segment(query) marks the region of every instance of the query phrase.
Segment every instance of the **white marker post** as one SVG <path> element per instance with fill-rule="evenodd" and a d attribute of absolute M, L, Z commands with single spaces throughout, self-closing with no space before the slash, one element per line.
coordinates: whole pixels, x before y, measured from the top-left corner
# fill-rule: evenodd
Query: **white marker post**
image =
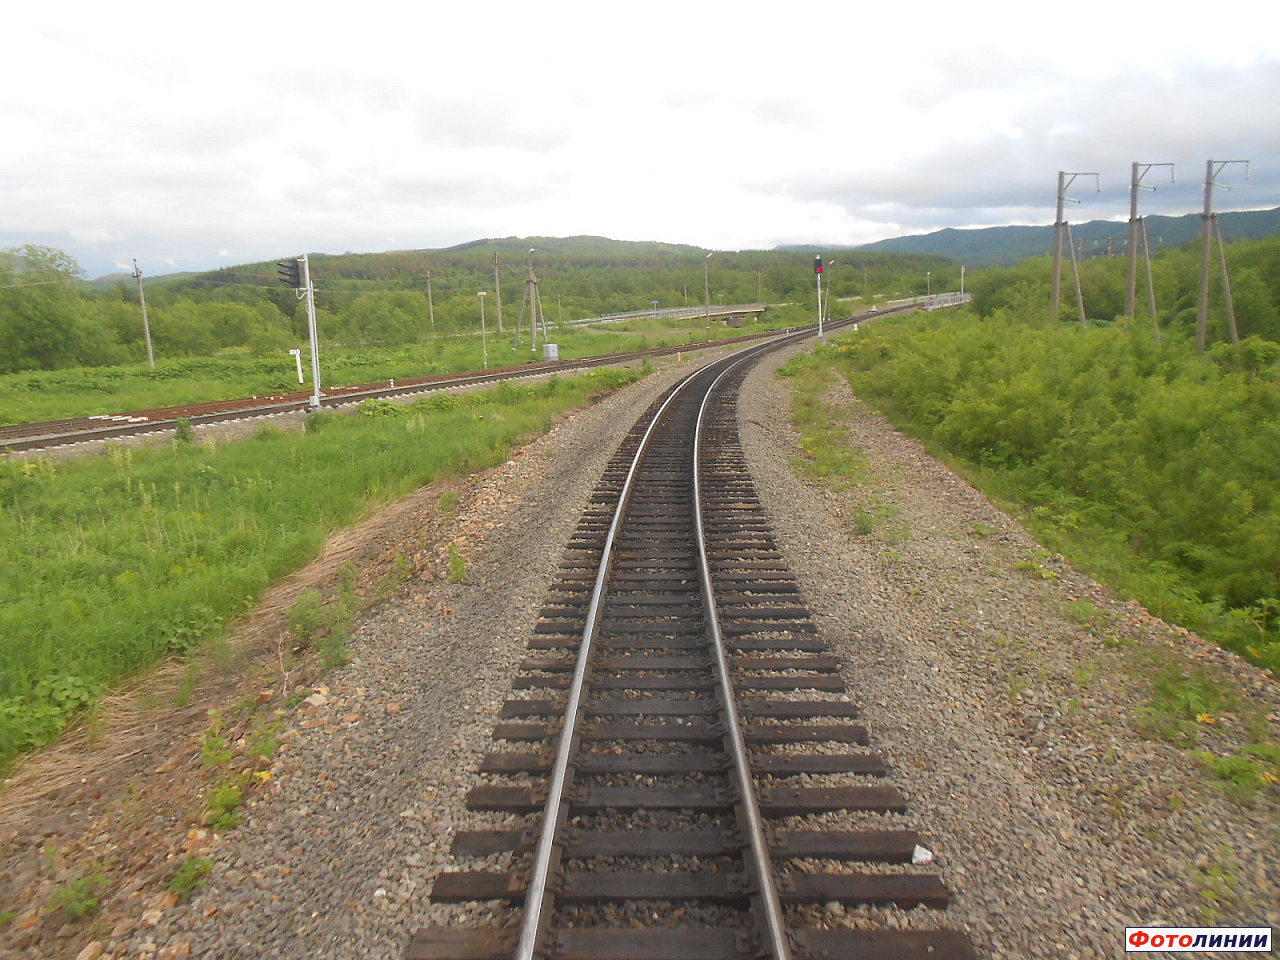
<path fill-rule="evenodd" d="M 820 341 L 825 342 L 823 328 L 822 291 L 822 280 L 823 266 L 822 255 L 817 255 L 814 261 L 814 269 L 817 292 L 818 322 L 818 336 Z"/>

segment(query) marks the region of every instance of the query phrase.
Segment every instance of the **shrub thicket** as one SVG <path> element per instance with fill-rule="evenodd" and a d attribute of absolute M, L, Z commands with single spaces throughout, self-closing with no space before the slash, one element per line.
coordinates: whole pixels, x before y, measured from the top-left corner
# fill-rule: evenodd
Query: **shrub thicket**
<path fill-rule="evenodd" d="M 1141 600 L 1161 616 L 1195 627 L 1273 670 L 1280 670 L 1280 648 L 1274 622 L 1280 600 L 1280 345 L 1255 338 L 1198 354 L 1185 339 L 1167 334 L 1160 345 L 1147 330 L 1069 325 L 1030 326 L 999 312 L 986 319 L 949 313 L 876 324 L 840 342 L 833 352 L 859 394 L 876 398 L 931 441 L 976 466 L 1003 496 L 1024 503 L 1038 534 L 1089 570 Z"/>

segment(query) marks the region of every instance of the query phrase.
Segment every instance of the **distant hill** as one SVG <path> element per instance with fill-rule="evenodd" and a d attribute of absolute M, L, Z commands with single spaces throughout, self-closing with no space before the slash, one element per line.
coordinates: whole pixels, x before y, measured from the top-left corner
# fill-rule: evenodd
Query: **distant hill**
<path fill-rule="evenodd" d="M 689 255 L 707 252 L 694 246 L 650 241 L 622 241 L 596 236 L 575 236 L 566 238 L 544 237 L 514 237 L 476 240 L 438 250 L 424 250 L 415 252 L 438 254 L 473 252 L 495 252 L 509 259 L 523 259 L 531 246 L 540 254 L 564 257 L 619 257 Z"/>
<path fill-rule="evenodd" d="M 1012 226 L 971 229 L 945 229 L 929 234 L 888 239 L 852 249 L 881 252 L 929 254 L 953 258 L 975 267 L 1008 264 L 1027 257 L 1047 255 L 1052 252 L 1054 232 L 1053 225 L 1039 226 Z M 1254 239 L 1280 234 L 1280 208 L 1257 211 L 1227 212 L 1218 215 L 1225 241 Z M 1203 224 L 1200 213 L 1175 217 L 1151 215 L 1145 219 L 1153 250 L 1186 245 L 1198 239 Z M 1077 245 L 1083 241 L 1086 255 L 1106 250 L 1109 244 L 1122 251 L 1128 235 L 1128 221 L 1097 220 L 1071 226 Z"/>
<path fill-rule="evenodd" d="M 93 289 L 100 289 L 110 287 L 121 282 L 131 282 L 135 279 L 131 272 L 116 272 L 110 274 L 106 274 L 88 281 L 88 286 Z M 145 280 L 148 285 L 158 282 L 173 282 L 199 276 L 197 272 L 184 271 L 165 274 L 146 275 Z"/>

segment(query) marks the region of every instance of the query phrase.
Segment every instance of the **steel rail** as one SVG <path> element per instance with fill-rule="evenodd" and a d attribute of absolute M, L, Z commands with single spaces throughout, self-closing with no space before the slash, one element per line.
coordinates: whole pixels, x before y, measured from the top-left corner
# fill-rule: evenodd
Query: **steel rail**
<path fill-rule="evenodd" d="M 542 931 L 552 857 L 562 817 L 565 782 L 580 724 L 582 698 L 593 643 L 599 632 L 605 588 L 613 563 L 614 545 L 626 514 L 641 461 L 667 409 L 675 399 L 703 370 L 693 372 L 671 391 L 654 416 L 641 439 L 618 499 L 618 505 L 605 540 L 581 639 L 565 709 L 565 719 L 551 773 L 541 828 L 525 898 L 520 936 L 515 955 L 516 960 L 532 960 Z"/>
<path fill-rule="evenodd" d="M 33 423 L 0 425 L 0 455 L 173 430 L 178 419 L 186 419 L 194 426 L 309 411 L 309 401 L 297 392 L 281 395 L 279 401 L 255 404 L 253 400 L 207 401 L 156 410 L 131 411 L 117 416 L 141 418 L 140 422 L 97 425 L 78 430 L 74 425 L 97 419 L 110 420 L 110 416 L 73 418 Z M 772 337 L 775 345 L 803 337 L 816 329 L 816 325 L 806 325 L 782 332 L 776 331 L 676 346 L 652 348 L 597 357 L 526 364 L 480 372 L 412 378 L 396 386 L 357 385 L 337 388 L 320 398 L 321 407 L 340 407 L 371 399 L 399 397 L 539 375 L 553 375 L 557 372 L 628 363 L 647 358 L 696 350 L 720 348 Z M 834 321 L 827 326 L 831 329 L 906 311 L 909 307 L 898 307 L 892 310 Z M 248 405 L 200 412 L 220 405 L 232 405 L 243 402 Z M 193 408 L 191 413 L 173 412 L 184 407 Z"/>
<path fill-rule="evenodd" d="M 745 831 L 752 855 L 747 867 L 754 875 L 764 915 L 760 918 L 775 960 L 791 960 L 792 955 L 787 937 L 782 905 L 774 879 L 773 867 L 752 777 L 745 739 L 730 677 L 728 661 L 715 597 L 705 534 L 699 465 L 702 448 L 704 426 L 713 395 L 721 382 L 739 366 L 767 348 L 750 350 L 719 374 L 707 390 L 698 413 L 695 428 L 693 459 L 695 528 L 699 558 L 699 570 L 709 635 L 712 645 L 724 715 L 727 738 L 731 747 L 731 760 L 744 820 Z"/>
<path fill-rule="evenodd" d="M 670 404 L 697 379 L 706 373 L 705 367 L 690 374 L 670 392 L 647 427 L 631 462 L 603 548 L 583 629 L 565 707 L 565 721 L 557 747 L 525 901 L 515 960 L 533 960 L 542 931 L 553 854 L 563 815 L 565 780 L 572 758 L 581 716 L 581 707 L 592 648 L 599 631 L 606 583 L 612 568 L 615 541 L 623 523 L 642 460 Z M 714 623 L 715 648 L 728 730 L 735 753 L 739 793 L 742 798 L 758 885 L 766 911 L 765 926 L 777 960 L 790 960 L 791 955 L 782 923 L 782 908 L 772 874 L 771 862 L 745 755 L 746 748 L 728 677 L 728 666 L 711 588 L 698 487 L 697 444 L 707 403 L 705 396 L 697 419 L 693 465 L 695 489 L 694 496 L 702 588 L 710 620 Z M 756 355 L 808 336 L 808 331 L 792 333 L 765 344 L 745 349 L 712 381 L 707 397 L 729 372 Z"/>

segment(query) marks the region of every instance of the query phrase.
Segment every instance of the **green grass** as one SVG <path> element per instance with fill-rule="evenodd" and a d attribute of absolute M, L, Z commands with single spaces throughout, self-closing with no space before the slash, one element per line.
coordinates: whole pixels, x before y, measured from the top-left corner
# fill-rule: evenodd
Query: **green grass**
<path fill-rule="evenodd" d="M 845 374 L 884 409 L 899 428 L 916 434 L 935 455 L 1022 520 L 1050 550 L 1036 550 L 1014 560 L 1013 569 L 1032 579 L 1055 582 L 1060 576 L 1048 563 L 1056 552 L 1123 595 L 1137 597 L 1156 614 L 1191 627 L 1276 670 L 1274 625 L 1280 612 L 1280 601 L 1265 599 L 1246 609 L 1232 611 L 1217 601 L 1203 601 L 1189 588 L 1186 577 L 1169 564 L 1145 555 L 1094 516 L 1096 511 L 1081 497 L 1044 497 L 1044 489 L 1027 483 L 1028 471 L 965 460 L 921 423 L 927 418 L 906 408 L 896 390 L 904 384 L 879 368 L 909 336 L 902 332 L 896 341 L 875 329 L 794 359 L 782 371 L 791 382 L 794 419 L 803 441 L 796 474 L 813 482 L 838 488 L 862 485 L 869 479 L 860 452 L 850 448 L 845 413 L 826 402 L 832 386 Z M 1125 667 L 1146 691 L 1146 702 L 1133 720 L 1141 733 L 1194 751 L 1207 774 L 1235 801 L 1247 803 L 1280 784 L 1280 748 L 1264 716 L 1248 705 L 1231 680 L 1156 648 L 1129 647 L 1103 639 L 1108 649 L 1119 649 Z M 1107 628 L 1108 613 L 1084 598 L 1062 604 L 1064 616 L 1096 633 Z M 890 517 L 880 515 L 874 495 L 854 513 L 854 531 L 867 535 Z M 1102 669 L 1098 663 L 1078 664 L 1074 678 L 1081 691 L 1092 686 Z M 946 367 L 946 357 L 919 365 L 919 380 L 930 390 L 935 372 Z M 1010 680 L 1008 698 L 1015 702 L 1031 682 L 1020 667 Z M 971 535 L 985 539 L 997 531 L 980 523 L 971 525 Z M 929 337 L 920 337 L 922 351 L 933 344 Z M 871 369 L 871 374 L 857 377 L 858 365 Z M 921 411 L 937 398 L 919 400 Z"/>
<path fill-rule="evenodd" d="M 167 889 L 181 898 L 188 897 L 205 885 L 208 876 L 213 870 L 213 861 L 205 857 L 189 856 L 181 863 L 171 879 Z"/>
<path fill-rule="evenodd" d="M 215 446 L 189 443 L 133 449 L 112 448 L 108 455 L 60 462 L 0 460 L 0 768 L 20 753 L 55 738 L 67 721 L 110 686 L 170 655 L 182 655 L 225 636 L 230 622 L 253 606 L 267 586 L 313 559 L 330 533 L 441 476 L 467 474 L 504 461 L 514 445 L 547 429 L 558 412 L 583 403 L 591 395 L 638 377 L 636 372 L 600 371 L 526 387 L 508 384 L 441 402 L 430 397 L 406 408 L 403 417 L 364 417 L 327 413 L 313 416 L 304 432 L 287 433 L 265 426 L 245 442 Z"/>
<path fill-rule="evenodd" d="M 825 398 L 830 387 L 839 380 L 828 364 L 809 354 L 800 354 L 787 364 L 781 374 L 790 380 L 792 389 L 791 400 L 793 422 L 800 433 L 802 457 L 797 465 L 799 473 L 807 479 L 840 490 L 863 485 L 869 480 L 865 454 L 850 447 L 847 427 L 843 426 L 845 412 L 829 404 Z"/>
<path fill-rule="evenodd" d="M 310 390 L 309 367 L 304 343 L 305 386 L 298 384 L 294 359 L 286 352 L 260 358 L 233 354 L 158 360 L 154 370 L 144 364 L 114 367 L 75 368 L 0 376 L 0 424 L 31 422 L 116 413 L 193 403 Z M 321 383 L 326 388 L 481 369 L 482 345 L 478 330 L 473 334 L 452 335 L 397 349 L 352 349 L 322 345 Z M 654 347 L 671 346 L 769 331 L 783 324 L 782 317 L 734 329 L 714 322 L 709 332 L 701 322 L 660 320 L 604 325 L 590 330 L 578 328 L 548 329 L 562 359 L 571 360 Z M 498 335 L 491 330 L 488 340 L 489 367 L 515 366 L 543 356 L 541 341 L 536 352 L 530 351 L 527 329 L 518 348 L 512 351 L 513 331 Z"/>

